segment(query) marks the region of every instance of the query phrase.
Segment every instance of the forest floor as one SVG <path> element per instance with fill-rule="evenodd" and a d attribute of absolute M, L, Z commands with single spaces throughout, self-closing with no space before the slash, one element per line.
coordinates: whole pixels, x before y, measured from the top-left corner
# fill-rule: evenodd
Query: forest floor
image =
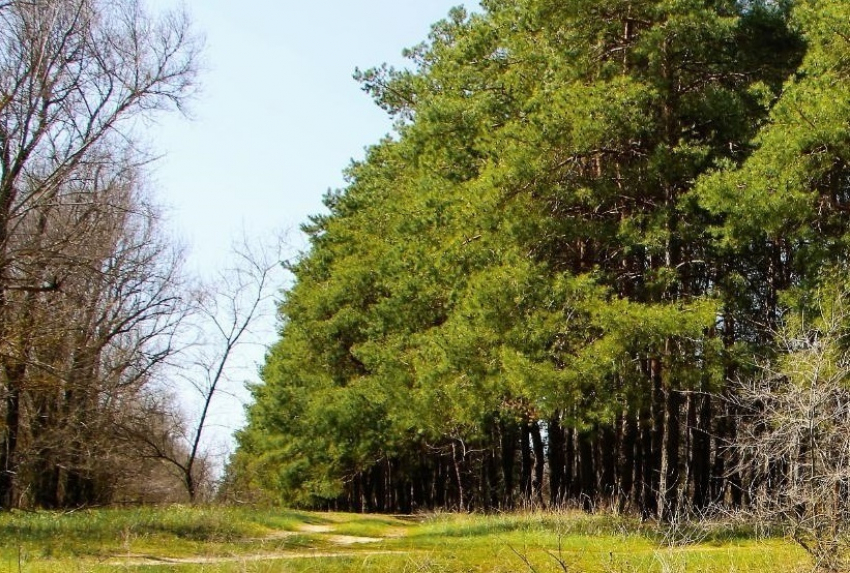
<path fill-rule="evenodd" d="M 644 524 L 627 517 L 573 513 L 525 513 L 490 515 L 438 514 L 410 517 L 300 512 L 286 510 L 177 506 L 173 507 L 99 510 L 64 513 L 12 513 L 0 515 L 0 571 L 12 573 L 101 573 L 119 571 L 145 572 L 226 573 L 268 572 L 485 573 L 627 573 L 650 572 L 669 573 L 784 572 L 805 571 L 810 567 L 805 554 L 791 542 L 780 538 L 758 538 L 746 524 L 707 523 L 670 528 Z"/>

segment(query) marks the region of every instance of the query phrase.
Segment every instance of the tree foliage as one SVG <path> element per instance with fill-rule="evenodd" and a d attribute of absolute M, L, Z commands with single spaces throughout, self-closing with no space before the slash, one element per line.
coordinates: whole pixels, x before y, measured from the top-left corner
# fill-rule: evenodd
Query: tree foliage
<path fill-rule="evenodd" d="M 281 337 L 270 351 L 230 470 L 237 480 L 289 502 L 394 511 L 424 507 L 493 508 L 525 503 L 612 505 L 666 518 L 718 504 L 741 505 L 747 485 L 734 448 L 740 416 L 731 381 L 753 375 L 752 357 L 781 353 L 773 335 L 792 291 L 805 293 L 821 280 L 824 267 L 844 264 L 846 98 L 846 7 L 839 1 L 758 2 L 488 0 L 478 14 L 456 9 L 435 26 L 426 42 L 408 51 L 412 69 L 377 68 L 356 74 L 366 90 L 396 121 L 396 131 L 348 169 L 348 186 L 326 197 L 327 212 L 305 225 L 312 248 L 290 266 L 296 281 L 281 303 Z"/>

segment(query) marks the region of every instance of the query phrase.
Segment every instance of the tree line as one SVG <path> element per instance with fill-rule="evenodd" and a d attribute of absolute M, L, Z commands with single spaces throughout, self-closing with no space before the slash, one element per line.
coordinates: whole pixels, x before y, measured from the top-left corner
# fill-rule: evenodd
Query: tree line
<path fill-rule="evenodd" d="M 395 121 L 394 134 L 368 149 L 366 157 L 347 168 L 347 186 L 326 196 L 327 211 L 304 225 L 311 248 L 289 266 L 296 280 L 280 304 L 280 338 L 269 352 L 228 473 L 229 492 L 307 506 L 370 511 L 505 509 L 524 505 L 610 507 L 661 518 L 714 507 L 742 507 L 766 484 L 762 468 L 736 448 L 752 411 L 741 401 L 740 385 L 764 377 L 763 366 L 790 352 L 776 337 L 792 316 L 817 314 L 822 289 L 845 280 L 850 189 L 850 81 L 850 6 L 838 0 L 518 0 L 484 0 L 478 13 L 456 9 L 434 26 L 427 41 L 407 51 L 411 69 L 374 68 L 356 73 L 364 88 Z"/>
<path fill-rule="evenodd" d="M 183 269 L 184 250 L 167 232 L 149 180 L 153 152 L 145 135 L 150 122 L 163 114 L 181 112 L 195 95 L 202 40 L 182 10 L 154 13 L 138 0 L 8 0 L 0 2 L 0 508 L 71 508 L 112 503 L 196 500 L 209 493 L 212 463 L 202 439 L 212 398 L 225 388 L 230 358 L 267 295 L 275 257 L 258 246 L 244 245 L 221 283 L 204 285 Z M 204 409 L 196 414 L 189 408 L 187 388 L 199 395 Z"/>

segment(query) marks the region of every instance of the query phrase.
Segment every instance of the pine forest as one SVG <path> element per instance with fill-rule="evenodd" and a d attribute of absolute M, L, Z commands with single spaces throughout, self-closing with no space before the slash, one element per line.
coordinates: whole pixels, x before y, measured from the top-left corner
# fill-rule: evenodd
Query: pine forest
<path fill-rule="evenodd" d="M 409 68 L 381 66 L 355 73 L 363 88 L 394 121 L 395 131 L 346 169 L 347 185 L 326 195 L 326 211 L 304 225 L 310 248 L 287 266 L 295 280 L 282 296 L 278 341 L 270 348 L 226 477 L 229 490 L 302 507 L 398 513 L 439 509 L 492 511 L 526 507 L 610 509 L 661 519 L 791 499 L 805 476 L 826 476 L 833 510 L 850 514 L 850 476 L 840 463 L 850 429 L 846 380 L 850 219 L 850 2 L 835 0 L 483 0 L 479 11 L 456 9 L 433 27 L 428 40 L 408 50 Z M 822 403 L 798 400 L 821 391 Z"/>

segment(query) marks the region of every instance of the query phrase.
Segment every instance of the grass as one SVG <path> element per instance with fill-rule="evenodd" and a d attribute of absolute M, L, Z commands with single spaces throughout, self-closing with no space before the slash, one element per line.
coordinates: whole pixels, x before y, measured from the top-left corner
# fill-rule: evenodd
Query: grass
<path fill-rule="evenodd" d="M 321 572 L 498 573 L 622 573 L 655 572 L 662 573 L 789 572 L 806 570 L 807 558 L 794 544 L 780 538 L 757 539 L 748 528 L 717 523 L 699 526 L 699 532 L 689 532 L 689 544 L 669 532 L 622 516 L 569 513 L 525 513 L 492 515 L 436 514 L 412 520 L 393 517 L 238 508 L 174 507 L 162 508 L 114 509 L 56 513 L 0 513 L 0 571 L 31 573 L 103 573 L 112 571 L 211 573 Z"/>

